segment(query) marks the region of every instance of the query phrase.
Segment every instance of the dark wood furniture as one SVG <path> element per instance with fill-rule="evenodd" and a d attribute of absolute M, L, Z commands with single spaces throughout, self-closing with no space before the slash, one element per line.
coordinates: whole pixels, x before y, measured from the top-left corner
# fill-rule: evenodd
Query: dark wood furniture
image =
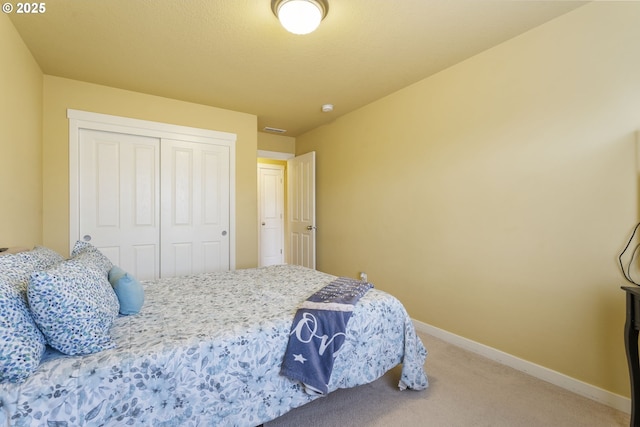
<path fill-rule="evenodd" d="M 621 288 L 626 291 L 626 307 L 625 338 L 625 344 L 629 370 L 631 389 L 631 418 L 630 427 L 640 427 L 640 414 L 638 405 L 640 405 L 640 363 L 638 347 L 638 339 L 640 327 L 640 287 L 625 287 Z"/>

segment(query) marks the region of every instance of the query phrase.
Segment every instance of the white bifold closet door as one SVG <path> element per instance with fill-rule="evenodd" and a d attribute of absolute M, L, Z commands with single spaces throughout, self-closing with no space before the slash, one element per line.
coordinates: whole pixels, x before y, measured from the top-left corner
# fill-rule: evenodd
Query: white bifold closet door
<path fill-rule="evenodd" d="M 161 277 L 176 276 L 229 269 L 229 167 L 229 151 L 227 146 L 162 139 L 161 147 Z"/>
<path fill-rule="evenodd" d="M 81 129 L 79 149 L 79 222 L 80 238 L 90 242 L 101 250 L 115 264 L 120 266 L 142 280 L 159 277 L 160 238 L 159 233 L 159 162 L 160 140 L 155 138 L 110 132 Z"/>
<path fill-rule="evenodd" d="M 110 258 L 112 262 L 142 280 L 230 269 L 229 222 L 229 146 L 142 136 L 108 131 L 81 129 L 79 133 L 79 237 L 91 242 Z"/>

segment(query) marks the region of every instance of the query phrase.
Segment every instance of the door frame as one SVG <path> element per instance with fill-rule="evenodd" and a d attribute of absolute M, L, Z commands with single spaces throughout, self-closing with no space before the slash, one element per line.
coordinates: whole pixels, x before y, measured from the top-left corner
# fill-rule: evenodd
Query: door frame
<path fill-rule="evenodd" d="M 237 138 L 236 134 L 205 129 L 170 124 L 78 110 L 68 109 L 66 114 L 69 121 L 69 248 L 71 249 L 80 236 L 79 224 L 80 220 L 79 213 L 79 129 L 87 129 L 154 137 L 192 141 L 205 143 L 214 138 L 219 145 L 225 145 L 229 147 L 229 257 L 230 269 L 235 270 L 236 258 L 236 169 L 235 147 Z"/>
<path fill-rule="evenodd" d="M 275 160 L 286 161 L 295 158 L 295 154 L 291 153 L 263 150 L 257 150 L 257 158 L 256 163 L 258 167 L 261 159 Z M 283 244 L 284 248 L 284 263 L 288 263 L 289 251 L 290 251 L 288 239 L 288 205 L 289 201 L 288 200 L 287 189 L 285 186 L 284 191 L 284 215 L 285 215 Z M 260 263 L 260 231 L 258 228 L 258 239 L 257 243 L 258 249 L 258 263 Z M 259 212 L 257 226 L 260 227 L 260 223 Z M 285 182 L 286 180 L 286 166 L 285 168 Z M 260 197 L 259 188 L 258 189 L 258 197 Z M 258 199 L 258 204 L 261 202 Z"/>
<path fill-rule="evenodd" d="M 287 185 L 285 201 L 286 222 L 285 223 L 285 263 L 291 263 L 291 246 L 290 242 L 291 238 L 291 225 L 290 210 L 291 197 L 289 189 L 291 182 L 289 178 L 290 170 L 289 160 L 310 154 L 309 152 L 298 156 L 292 153 L 258 150 L 257 157 L 268 159 L 283 160 L 287 161 L 287 167 L 286 171 L 287 177 Z M 317 241 L 316 236 L 316 203 L 315 196 L 316 192 L 315 187 L 316 183 L 315 174 L 315 152 L 311 152 L 313 155 L 313 166 L 314 170 L 313 179 L 313 218 L 312 231 L 314 234 L 314 241 L 313 268 L 316 268 Z"/>

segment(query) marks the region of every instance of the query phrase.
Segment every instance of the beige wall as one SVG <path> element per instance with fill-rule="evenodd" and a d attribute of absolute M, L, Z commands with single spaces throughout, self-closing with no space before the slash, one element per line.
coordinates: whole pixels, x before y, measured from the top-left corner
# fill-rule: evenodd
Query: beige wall
<path fill-rule="evenodd" d="M 0 74 L 0 198 L 2 209 L 0 209 L 0 247 L 13 246 L 31 246 L 42 243 L 42 143 L 42 98 L 43 74 L 6 15 L 0 13 Z"/>
<path fill-rule="evenodd" d="M 640 129 L 640 2 L 594 2 L 296 139 L 296 154 L 317 151 L 318 225 L 318 268 L 333 274 L 354 276 L 365 270 L 375 285 L 396 295 L 416 319 L 498 349 L 620 395 L 630 396 L 622 334 L 625 313 L 622 275 L 617 271 L 616 259 L 638 218 L 635 158 L 635 132 Z"/>
<path fill-rule="evenodd" d="M 276 135 L 263 132 L 258 132 L 258 149 L 260 150 L 278 152 L 291 153 L 295 153 L 295 139 L 296 138 L 282 135 Z"/>
<path fill-rule="evenodd" d="M 68 253 L 69 237 L 68 128 L 67 109 L 73 109 L 228 132 L 237 134 L 236 153 L 236 268 L 252 267 L 257 265 L 257 191 L 256 184 L 257 118 L 253 115 L 117 89 L 46 75 L 44 79 L 44 160 L 43 164 L 44 190 L 44 244 L 63 253 Z"/>

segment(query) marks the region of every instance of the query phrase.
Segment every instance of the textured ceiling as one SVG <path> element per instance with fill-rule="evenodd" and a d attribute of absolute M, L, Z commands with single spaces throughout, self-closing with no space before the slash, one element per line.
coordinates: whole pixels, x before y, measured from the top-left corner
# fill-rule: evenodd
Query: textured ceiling
<path fill-rule="evenodd" d="M 294 35 L 286 32 L 271 13 L 270 0 L 46 0 L 46 13 L 38 15 L 8 15 L 45 74 L 53 75 L 254 114 L 258 116 L 258 131 L 266 126 L 288 129 L 287 136 L 296 136 L 426 77 L 582 5 L 581 1 L 460 0 L 329 0 L 329 13 L 316 32 L 308 35 Z M 321 113 L 321 104 L 335 103 L 334 113 Z"/>

